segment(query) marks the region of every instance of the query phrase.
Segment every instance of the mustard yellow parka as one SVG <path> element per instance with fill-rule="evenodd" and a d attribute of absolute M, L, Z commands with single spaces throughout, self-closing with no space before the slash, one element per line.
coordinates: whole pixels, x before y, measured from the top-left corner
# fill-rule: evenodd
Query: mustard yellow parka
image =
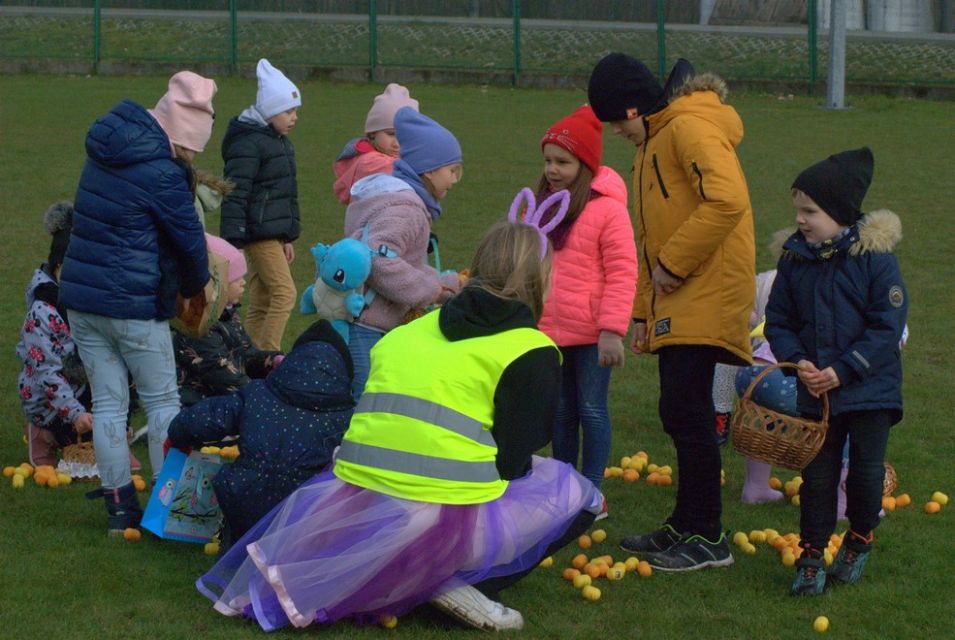
<path fill-rule="evenodd" d="M 722 103 L 727 93 L 724 81 L 710 73 L 693 77 L 674 92 L 666 108 L 647 117 L 648 137 L 635 156 L 633 176 L 634 210 L 639 239 L 641 270 L 647 277 L 640 278 L 632 317 L 646 320 L 651 352 L 669 345 L 713 345 L 726 349 L 728 364 L 751 363 L 748 322 L 755 298 L 755 253 L 752 211 L 746 181 L 735 150 L 743 136 L 743 124 L 735 109 Z M 685 282 L 674 292 L 664 296 L 654 296 L 650 274 L 657 264 Z"/>

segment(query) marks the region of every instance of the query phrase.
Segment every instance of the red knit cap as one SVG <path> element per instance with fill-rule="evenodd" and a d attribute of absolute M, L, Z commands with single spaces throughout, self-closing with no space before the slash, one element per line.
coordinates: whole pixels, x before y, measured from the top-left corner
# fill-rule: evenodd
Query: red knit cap
<path fill-rule="evenodd" d="M 589 105 L 583 105 L 572 114 L 558 121 L 548 129 L 541 141 L 541 149 L 547 144 L 554 144 L 568 151 L 576 157 L 596 175 L 600 166 L 602 154 L 602 125 Z"/>

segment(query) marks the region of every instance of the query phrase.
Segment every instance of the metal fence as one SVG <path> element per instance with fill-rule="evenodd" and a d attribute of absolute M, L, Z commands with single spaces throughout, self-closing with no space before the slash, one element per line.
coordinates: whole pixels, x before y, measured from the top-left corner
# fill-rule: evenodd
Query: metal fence
<path fill-rule="evenodd" d="M 172 0 L 43 0 L 0 3 L 0 68 L 7 70 L 130 72 L 171 65 L 194 66 L 215 65 L 246 73 L 261 56 L 305 74 L 319 72 L 380 80 L 396 72 L 523 85 L 577 83 L 601 56 L 616 49 L 640 57 L 663 76 L 679 56 L 690 59 L 698 69 L 714 70 L 729 80 L 784 83 L 813 90 L 825 75 L 828 51 L 827 38 L 819 36 L 828 3 L 824 0 L 780 0 L 755 4 L 788 11 L 785 24 L 758 22 L 727 9 L 701 26 L 702 13 L 721 3 L 632 0 L 624 2 L 589 2 L 497 0 L 211 0 L 188 2 Z M 872 31 L 849 30 L 846 54 L 847 83 L 887 87 L 955 88 L 955 34 Z"/>

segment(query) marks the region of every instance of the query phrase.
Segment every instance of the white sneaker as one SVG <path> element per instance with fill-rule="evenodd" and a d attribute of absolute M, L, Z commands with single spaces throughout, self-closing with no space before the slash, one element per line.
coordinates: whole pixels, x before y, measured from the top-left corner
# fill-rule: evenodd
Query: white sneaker
<path fill-rule="evenodd" d="M 513 630 L 520 630 L 523 625 L 523 619 L 520 613 L 488 598 L 475 588 L 469 585 L 449 589 L 431 600 L 431 604 L 458 620 L 475 628 L 494 631 Z"/>

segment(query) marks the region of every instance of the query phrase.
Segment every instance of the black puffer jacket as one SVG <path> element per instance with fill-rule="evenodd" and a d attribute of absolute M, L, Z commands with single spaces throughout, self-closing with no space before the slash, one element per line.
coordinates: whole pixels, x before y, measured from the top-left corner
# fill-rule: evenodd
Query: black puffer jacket
<path fill-rule="evenodd" d="M 225 176 L 235 185 L 221 207 L 220 235 L 234 245 L 240 247 L 258 240 L 276 239 L 286 242 L 294 241 L 300 235 L 300 223 L 294 147 L 288 137 L 279 134 L 254 113 L 254 109 L 250 109 L 231 120 L 222 143 Z"/>

